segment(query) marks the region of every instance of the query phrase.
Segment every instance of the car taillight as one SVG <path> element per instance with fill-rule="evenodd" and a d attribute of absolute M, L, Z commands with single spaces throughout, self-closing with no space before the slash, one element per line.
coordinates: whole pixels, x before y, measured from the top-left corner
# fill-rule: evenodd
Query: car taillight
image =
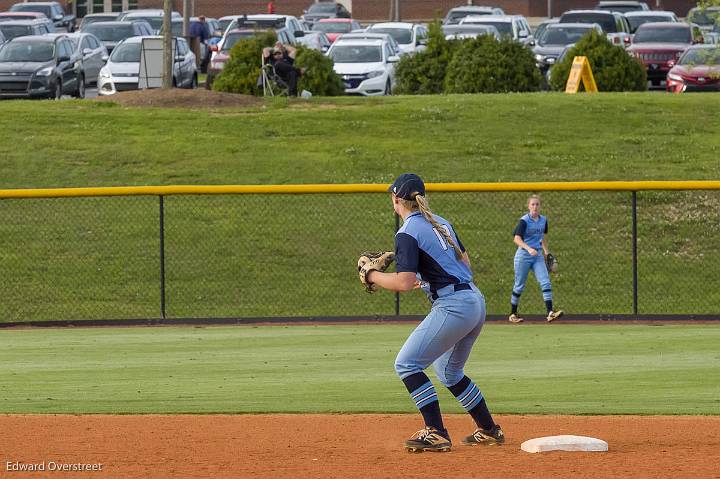
<path fill-rule="evenodd" d="M 624 37 L 623 40 L 626 45 L 630 45 L 631 43 L 631 38 L 629 37 Z"/>

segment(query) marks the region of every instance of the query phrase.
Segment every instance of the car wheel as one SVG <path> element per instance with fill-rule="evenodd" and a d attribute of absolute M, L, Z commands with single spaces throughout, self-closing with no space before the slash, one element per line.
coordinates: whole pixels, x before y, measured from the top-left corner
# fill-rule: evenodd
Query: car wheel
<path fill-rule="evenodd" d="M 385 86 L 384 95 L 388 96 L 391 95 L 392 95 L 392 88 L 390 80 L 388 79 Z"/>
<path fill-rule="evenodd" d="M 85 98 L 86 88 L 84 77 L 83 75 L 79 75 L 78 77 L 77 84 L 77 88 L 73 95 L 75 97 L 81 99 Z"/>

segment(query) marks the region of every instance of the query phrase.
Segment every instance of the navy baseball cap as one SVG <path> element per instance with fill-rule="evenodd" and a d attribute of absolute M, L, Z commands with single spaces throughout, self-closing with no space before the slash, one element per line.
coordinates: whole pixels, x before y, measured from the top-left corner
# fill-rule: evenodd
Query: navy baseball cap
<path fill-rule="evenodd" d="M 397 177 L 388 190 L 400 198 L 411 201 L 415 198 L 411 195 L 416 192 L 425 197 L 425 186 L 423 180 L 418 175 L 411 173 L 404 173 Z"/>

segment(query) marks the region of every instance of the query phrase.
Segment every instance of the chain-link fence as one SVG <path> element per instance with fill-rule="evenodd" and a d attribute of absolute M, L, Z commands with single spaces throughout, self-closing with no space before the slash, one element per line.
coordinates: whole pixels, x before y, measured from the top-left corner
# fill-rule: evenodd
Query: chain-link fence
<path fill-rule="evenodd" d="M 397 221 L 387 193 L 348 193 L 344 194 L 263 194 L 81 197 L 4 199 L 0 204 L 0 322 L 89 319 L 307 317 L 412 315 L 425 313 L 429 306 L 423 292 L 366 294 L 358 283 L 355 262 L 361 250 L 392 248 Z M 552 276 L 555 303 L 569 313 L 601 315 L 720 315 L 720 255 L 716 252 L 720 230 L 720 190 L 687 191 L 543 191 L 542 213 L 548 217 L 550 250 L 559 258 L 559 272 Z M 526 210 L 527 192 L 432 192 L 428 194 L 432 211 L 452 221 L 471 257 L 476 283 L 485 294 L 490 315 L 507 315 L 513 281 L 513 228 Z M 540 315 L 545 309 L 539 289 L 531 274 L 521 301 L 521 312 Z"/>

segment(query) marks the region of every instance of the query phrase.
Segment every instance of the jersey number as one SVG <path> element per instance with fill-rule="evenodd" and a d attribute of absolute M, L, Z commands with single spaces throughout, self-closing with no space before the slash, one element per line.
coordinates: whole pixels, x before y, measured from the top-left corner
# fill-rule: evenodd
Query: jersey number
<path fill-rule="evenodd" d="M 444 236 L 435 228 L 433 228 L 433 231 L 438 239 L 443 250 L 448 250 L 448 245 Z M 450 235 L 449 228 L 445 225 L 441 225 L 441 226 L 445 232 L 449 235 Z"/>

